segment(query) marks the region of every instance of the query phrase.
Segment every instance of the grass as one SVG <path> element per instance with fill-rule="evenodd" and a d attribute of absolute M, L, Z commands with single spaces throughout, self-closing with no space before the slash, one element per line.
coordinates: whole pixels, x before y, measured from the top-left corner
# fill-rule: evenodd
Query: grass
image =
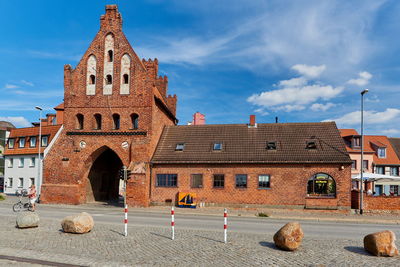
<path fill-rule="evenodd" d="M 0 201 L 5 200 L 7 198 L 2 194 L 0 194 Z"/>
<path fill-rule="evenodd" d="M 259 217 L 269 217 L 269 215 L 268 214 L 263 212 L 260 212 L 256 215 Z"/>

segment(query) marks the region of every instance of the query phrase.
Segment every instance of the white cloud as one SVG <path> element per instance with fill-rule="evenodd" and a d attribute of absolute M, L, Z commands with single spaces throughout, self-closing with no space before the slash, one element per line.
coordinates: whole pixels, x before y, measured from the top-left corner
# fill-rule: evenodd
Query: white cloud
<path fill-rule="evenodd" d="M 281 111 L 289 112 L 296 111 L 300 111 L 305 109 L 305 107 L 301 105 L 282 105 L 284 106 L 280 106 L 272 108 L 273 110 L 278 111 L 283 110 Z"/>
<path fill-rule="evenodd" d="M 386 130 L 381 130 L 382 133 L 389 136 L 394 135 L 400 134 L 400 130 L 398 129 L 384 129 Z"/>
<path fill-rule="evenodd" d="M 0 121 L 6 121 L 11 122 L 14 126 L 19 127 L 27 127 L 31 126 L 31 123 L 25 118 L 21 116 L 17 117 L 0 117 Z"/>
<path fill-rule="evenodd" d="M 292 65 L 292 69 L 297 71 L 302 75 L 312 78 L 315 78 L 319 76 L 326 68 L 326 66 L 325 65 L 315 66 L 311 66 L 304 64 L 297 64 L 293 66 Z"/>
<path fill-rule="evenodd" d="M 303 77 L 297 77 L 299 78 L 294 78 L 287 80 L 283 80 L 279 82 L 279 86 L 285 87 L 300 86 L 305 85 L 307 83 L 307 79 Z"/>
<path fill-rule="evenodd" d="M 316 111 L 325 111 L 331 108 L 332 107 L 336 106 L 336 104 L 332 103 L 321 104 L 319 103 L 314 103 L 310 108 L 311 110 Z"/>
<path fill-rule="evenodd" d="M 272 108 L 276 108 L 280 109 L 281 104 L 285 107 L 288 105 L 295 105 L 296 107 L 289 108 L 289 110 L 300 110 L 300 106 L 307 105 L 318 100 L 328 100 L 333 98 L 339 95 L 344 89 L 343 87 L 333 87 L 329 85 L 325 86 L 314 84 L 312 85 L 307 85 L 299 87 L 283 87 L 285 88 L 270 91 L 266 91 L 259 94 L 255 94 L 249 97 L 247 101 L 255 105 Z"/>
<path fill-rule="evenodd" d="M 19 88 L 19 86 L 12 84 L 6 84 L 5 87 L 7 89 L 12 89 Z"/>
<path fill-rule="evenodd" d="M 33 83 L 25 80 L 21 80 L 20 82 L 25 85 L 27 85 L 32 87 L 35 85 Z"/>
<path fill-rule="evenodd" d="M 347 83 L 360 86 L 363 86 L 368 84 L 370 79 L 374 76 L 368 72 L 364 71 L 359 73 L 359 77 L 355 79 L 350 79 Z"/>
<path fill-rule="evenodd" d="M 395 121 L 399 122 L 400 116 L 400 109 L 391 108 L 387 108 L 386 110 L 381 112 L 371 111 L 364 111 L 364 120 L 365 124 L 384 124 L 389 122 L 394 123 Z M 334 119 L 329 119 L 324 121 L 336 121 L 337 124 L 342 125 L 356 125 L 360 124 L 361 116 L 361 111 L 355 111 L 344 115 L 341 117 Z"/>
<path fill-rule="evenodd" d="M 261 108 L 257 108 L 259 109 L 253 110 L 263 116 L 269 115 L 269 112 L 265 111 L 265 109 Z"/>

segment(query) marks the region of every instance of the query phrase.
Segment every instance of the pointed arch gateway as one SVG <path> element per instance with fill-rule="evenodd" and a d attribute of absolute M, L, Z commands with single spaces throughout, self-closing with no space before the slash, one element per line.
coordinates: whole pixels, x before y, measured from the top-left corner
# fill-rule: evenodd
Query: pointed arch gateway
<path fill-rule="evenodd" d="M 119 156 L 113 150 L 106 146 L 103 146 L 92 153 L 91 157 L 87 160 L 92 161 L 87 177 L 86 190 L 86 202 L 103 201 L 109 201 L 111 202 L 118 201 L 119 193 L 119 185 L 120 183 L 118 175 L 118 171 L 122 168 L 123 164 Z"/>

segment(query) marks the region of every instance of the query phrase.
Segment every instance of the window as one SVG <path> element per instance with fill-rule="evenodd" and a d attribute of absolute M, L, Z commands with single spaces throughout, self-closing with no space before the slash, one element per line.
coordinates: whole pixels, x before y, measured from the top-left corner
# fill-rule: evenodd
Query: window
<path fill-rule="evenodd" d="M 390 175 L 395 176 L 399 176 L 399 167 L 391 167 L 390 170 Z"/>
<path fill-rule="evenodd" d="M 76 129 L 80 129 L 79 130 L 83 129 L 84 125 L 84 116 L 81 114 L 77 114 L 76 117 Z"/>
<path fill-rule="evenodd" d="M 191 187 L 194 188 L 202 188 L 203 186 L 203 175 L 201 174 L 192 174 L 191 177 Z"/>
<path fill-rule="evenodd" d="M 30 160 L 30 165 L 28 166 L 32 167 L 35 167 L 35 157 L 31 157 Z"/>
<path fill-rule="evenodd" d="M 237 174 L 235 177 L 236 183 L 236 187 L 239 188 L 247 188 L 247 175 L 245 174 Z"/>
<path fill-rule="evenodd" d="M 14 145 L 15 139 L 9 139 L 8 142 L 8 148 L 14 148 Z"/>
<path fill-rule="evenodd" d="M 270 176 L 268 175 L 259 175 L 258 178 L 258 187 L 261 188 L 270 188 Z"/>
<path fill-rule="evenodd" d="M 129 84 L 129 75 L 128 74 L 124 74 L 123 77 L 123 83 L 125 84 Z"/>
<path fill-rule="evenodd" d="M 390 185 L 390 195 L 394 195 L 397 196 L 399 195 L 399 189 L 398 191 L 399 186 L 397 185 Z"/>
<path fill-rule="evenodd" d="M 222 149 L 222 143 L 214 143 L 213 146 L 213 150 L 216 151 L 221 151 Z"/>
<path fill-rule="evenodd" d="M 24 158 L 20 158 L 19 161 L 19 165 L 18 166 L 19 168 L 23 168 L 24 166 Z"/>
<path fill-rule="evenodd" d="M 375 170 L 376 173 L 379 174 L 385 174 L 385 168 L 382 166 L 377 166 Z"/>
<path fill-rule="evenodd" d="M 41 142 L 41 146 L 44 147 L 48 146 L 48 136 L 42 136 Z"/>
<path fill-rule="evenodd" d="M 358 148 L 362 145 L 359 144 L 361 144 L 361 140 L 360 137 L 354 137 L 353 140 L 353 146 L 354 148 Z"/>
<path fill-rule="evenodd" d="M 102 118 L 100 114 L 96 114 L 94 115 L 95 121 L 95 125 L 94 129 L 98 130 L 101 129 L 102 125 Z"/>
<path fill-rule="evenodd" d="M 176 187 L 177 185 L 177 174 L 157 174 L 157 182 L 156 186 L 161 187 Z"/>
<path fill-rule="evenodd" d="M 30 147 L 36 147 L 36 138 L 37 137 L 34 136 L 30 137 Z"/>
<path fill-rule="evenodd" d="M 11 168 L 13 167 L 13 158 L 9 158 L 11 159 L 8 159 L 8 167 Z"/>
<path fill-rule="evenodd" d="M 334 179 L 330 176 L 326 174 L 322 173 L 317 173 L 309 179 L 307 187 L 307 192 L 308 196 L 315 196 L 330 197 L 334 197 L 336 194 L 336 185 Z"/>
<path fill-rule="evenodd" d="M 267 150 L 275 150 L 277 149 L 276 144 L 276 142 L 267 142 L 266 147 Z"/>
<path fill-rule="evenodd" d="M 224 186 L 224 174 L 214 174 L 213 179 L 214 177 L 213 183 L 213 187 L 216 188 L 223 188 Z"/>
<path fill-rule="evenodd" d="M 19 178 L 18 188 L 19 186 L 19 188 L 23 188 L 24 183 L 24 179 L 23 178 Z"/>
<path fill-rule="evenodd" d="M 139 127 L 138 123 L 139 115 L 134 113 L 134 114 L 131 115 L 132 129 L 137 129 L 139 128 L 138 125 Z"/>
<path fill-rule="evenodd" d="M 355 169 L 353 170 L 357 169 L 357 160 L 352 160 L 352 169 Z"/>
<path fill-rule="evenodd" d="M 378 148 L 378 152 L 377 150 L 378 154 L 378 158 L 386 158 L 386 148 Z"/>
<path fill-rule="evenodd" d="M 307 141 L 306 145 L 306 149 L 310 150 L 314 150 L 317 149 L 316 142 L 314 141 Z"/>
<path fill-rule="evenodd" d="M 112 77 L 110 74 L 106 76 L 106 84 L 108 85 L 112 84 Z"/>
<path fill-rule="evenodd" d="M 93 75 L 90 75 L 90 79 L 89 83 L 93 85 L 95 84 L 95 75 L 91 74 Z"/>
<path fill-rule="evenodd" d="M 114 130 L 115 129 L 120 129 L 120 115 L 118 114 L 113 114 L 112 118 L 113 117 Z"/>
<path fill-rule="evenodd" d="M 25 147 L 25 137 L 20 137 L 19 140 L 19 147 L 21 148 Z"/>
<path fill-rule="evenodd" d="M 35 184 L 35 178 L 30 178 L 30 186 Z"/>
<path fill-rule="evenodd" d="M 176 144 L 175 152 L 176 151 L 183 151 L 185 146 L 185 144 L 183 143 L 180 143 Z"/>
<path fill-rule="evenodd" d="M 110 50 L 108 52 L 108 62 L 113 62 L 113 52 L 114 51 Z"/>
<path fill-rule="evenodd" d="M 8 178 L 8 187 L 11 187 L 9 188 L 13 187 L 13 178 Z"/>
<path fill-rule="evenodd" d="M 363 168 L 364 170 L 368 170 L 369 164 L 368 160 L 363 160 Z"/>

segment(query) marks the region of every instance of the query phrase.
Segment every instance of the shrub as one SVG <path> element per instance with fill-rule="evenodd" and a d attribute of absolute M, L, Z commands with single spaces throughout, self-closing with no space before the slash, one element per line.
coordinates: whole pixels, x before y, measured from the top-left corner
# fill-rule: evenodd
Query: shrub
<path fill-rule="evenodd" d="M 269 215 L 268 214 L 263 212 L 260 212 L 256 215 L 259 217 L 269 217 Z"/>

